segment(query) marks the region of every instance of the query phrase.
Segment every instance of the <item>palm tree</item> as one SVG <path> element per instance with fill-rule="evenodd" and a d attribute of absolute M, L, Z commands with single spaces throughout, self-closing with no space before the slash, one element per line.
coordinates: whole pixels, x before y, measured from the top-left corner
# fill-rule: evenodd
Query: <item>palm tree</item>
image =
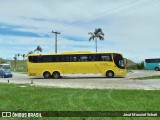
<path fill-rule="evenodd" d="M 104 40 L 104 33 L 103 33 L 101 28 L 99 28 L 95 29 L 95 30 L 92 34 L 92 32 L 87 33 L 91 35 L 89 39 L 90 42 L 93 38 L 93 41 L 95 38 L 96 53 L 97 51 L 97 38 L 99 38 L 99 40 Z"/>
<path fill-rule="evenodd" d="M 23 60 L 25 59 L 26 55 L 24 54 L 22 54 Z"/>
<path fill-rule="evenodd" d="M 17 55 L 19 61 L 19 59 L 20 54 L 19 53 Z"/>
<path fill-rule="evenodd" d="M 33 51 L 36 52 L 37 50 L 37 53 L 42 52 L 42 48 L 40 46 L 36 46 L 38 47 Z"/>
<path fill-rule="evenodd" d="M 35 53 L 33 51 L 29 51 L 27 55 L 26 54 L 26 58 L 29 54 L 31 54 Z"/>
<path fill-rule="evenodd" d="M 15 54 L 15 57 L 13 57 L 15 61 L 15 67 L 16 69 L 17 59 L 17 54 Z"/>
<path fill-rule="evenodd" d="M 29 54 L 33 54 L 34 52 L 33 51 L 29 51 L 27 55 Z"/>

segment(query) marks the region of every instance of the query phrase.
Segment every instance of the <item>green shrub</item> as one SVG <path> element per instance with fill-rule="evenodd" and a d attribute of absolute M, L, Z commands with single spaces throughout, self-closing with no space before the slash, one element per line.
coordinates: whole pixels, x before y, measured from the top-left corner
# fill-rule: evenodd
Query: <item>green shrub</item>
<path fill-rule="evenodd" d="M 144 68 L 144 62 L 143 61 L 139 63 L 137 63 L 134 65 L 129 66 L 127 69 L 136 70 L 143 70 Z"/>

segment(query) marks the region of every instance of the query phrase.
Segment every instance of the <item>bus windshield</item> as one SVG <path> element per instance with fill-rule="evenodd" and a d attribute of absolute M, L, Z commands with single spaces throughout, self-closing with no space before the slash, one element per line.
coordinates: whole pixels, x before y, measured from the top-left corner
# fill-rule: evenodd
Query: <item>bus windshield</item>
<path fill-rule="evenodd" d="M 118 54 L 114 54 L 113 57 L 115 63 L 118 68 L 125 69 L 124 63 L 124 59 L 123 59 L 122 55 Z"/>

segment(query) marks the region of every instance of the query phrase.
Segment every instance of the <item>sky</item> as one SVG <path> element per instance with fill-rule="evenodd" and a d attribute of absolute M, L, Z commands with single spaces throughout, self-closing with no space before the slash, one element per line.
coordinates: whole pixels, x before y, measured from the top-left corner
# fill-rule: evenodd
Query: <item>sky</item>
<path fill-rule="evenodd" d="M 160 46 L 160 0 L 0 0 L 0 58 L 8 59 L 12 59 L 17 54 L 26 54 L 30 51 L 34 51 L 39 44 L 43 48 L 42 54 L 51 53 L 55 53 L 55 34 L 52 33 L 52 31 L 56 31 L 62 33 L 58 35 L 58 53 L 69 51 L 88 51 L 95 52 L 95 41 L 93 40 L 89 41 L 89 32 L 94 32 L 95 28 L 101 28 L 104 34 L 104 40 L 102 41 L 98 40 L 98 52 L 118 52 L 122 53 L 124 57 L 132 60 L 135 62 L 140 62 L 147 58 L 160 58 L 160 54 L 159 50 Z M 22 57 L 18 58 L 22 60 Z"/>

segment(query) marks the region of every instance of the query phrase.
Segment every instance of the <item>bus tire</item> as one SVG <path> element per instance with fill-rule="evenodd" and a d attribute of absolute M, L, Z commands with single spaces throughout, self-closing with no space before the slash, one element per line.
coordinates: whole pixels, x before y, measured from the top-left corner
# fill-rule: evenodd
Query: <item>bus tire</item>
<path fill-rule="evenodd" d="M 155 67 L 155 70 L 158 71 L 159 71 L 159 67 Z"/>
<path fill-rule="evenodd" d="M 52 77 L 56 79 L 60 78 L 60 73 L 58 71 L 54 71 L 56 72 L 53 72 Z"/>
<path fill-rule="evenodd" d="M 51 77 L 51 74 L 48 72 L 44 72 L 43 74 L 44 78 L 48 78 L 47 79 Z"/>
<path fill-rule="evenodd" d="M 114 72 L 110 70 L 111 71 L 107 71 L 106 73 L 106 77 L 109 78 L 113 78 L 114 76 Z"/>

